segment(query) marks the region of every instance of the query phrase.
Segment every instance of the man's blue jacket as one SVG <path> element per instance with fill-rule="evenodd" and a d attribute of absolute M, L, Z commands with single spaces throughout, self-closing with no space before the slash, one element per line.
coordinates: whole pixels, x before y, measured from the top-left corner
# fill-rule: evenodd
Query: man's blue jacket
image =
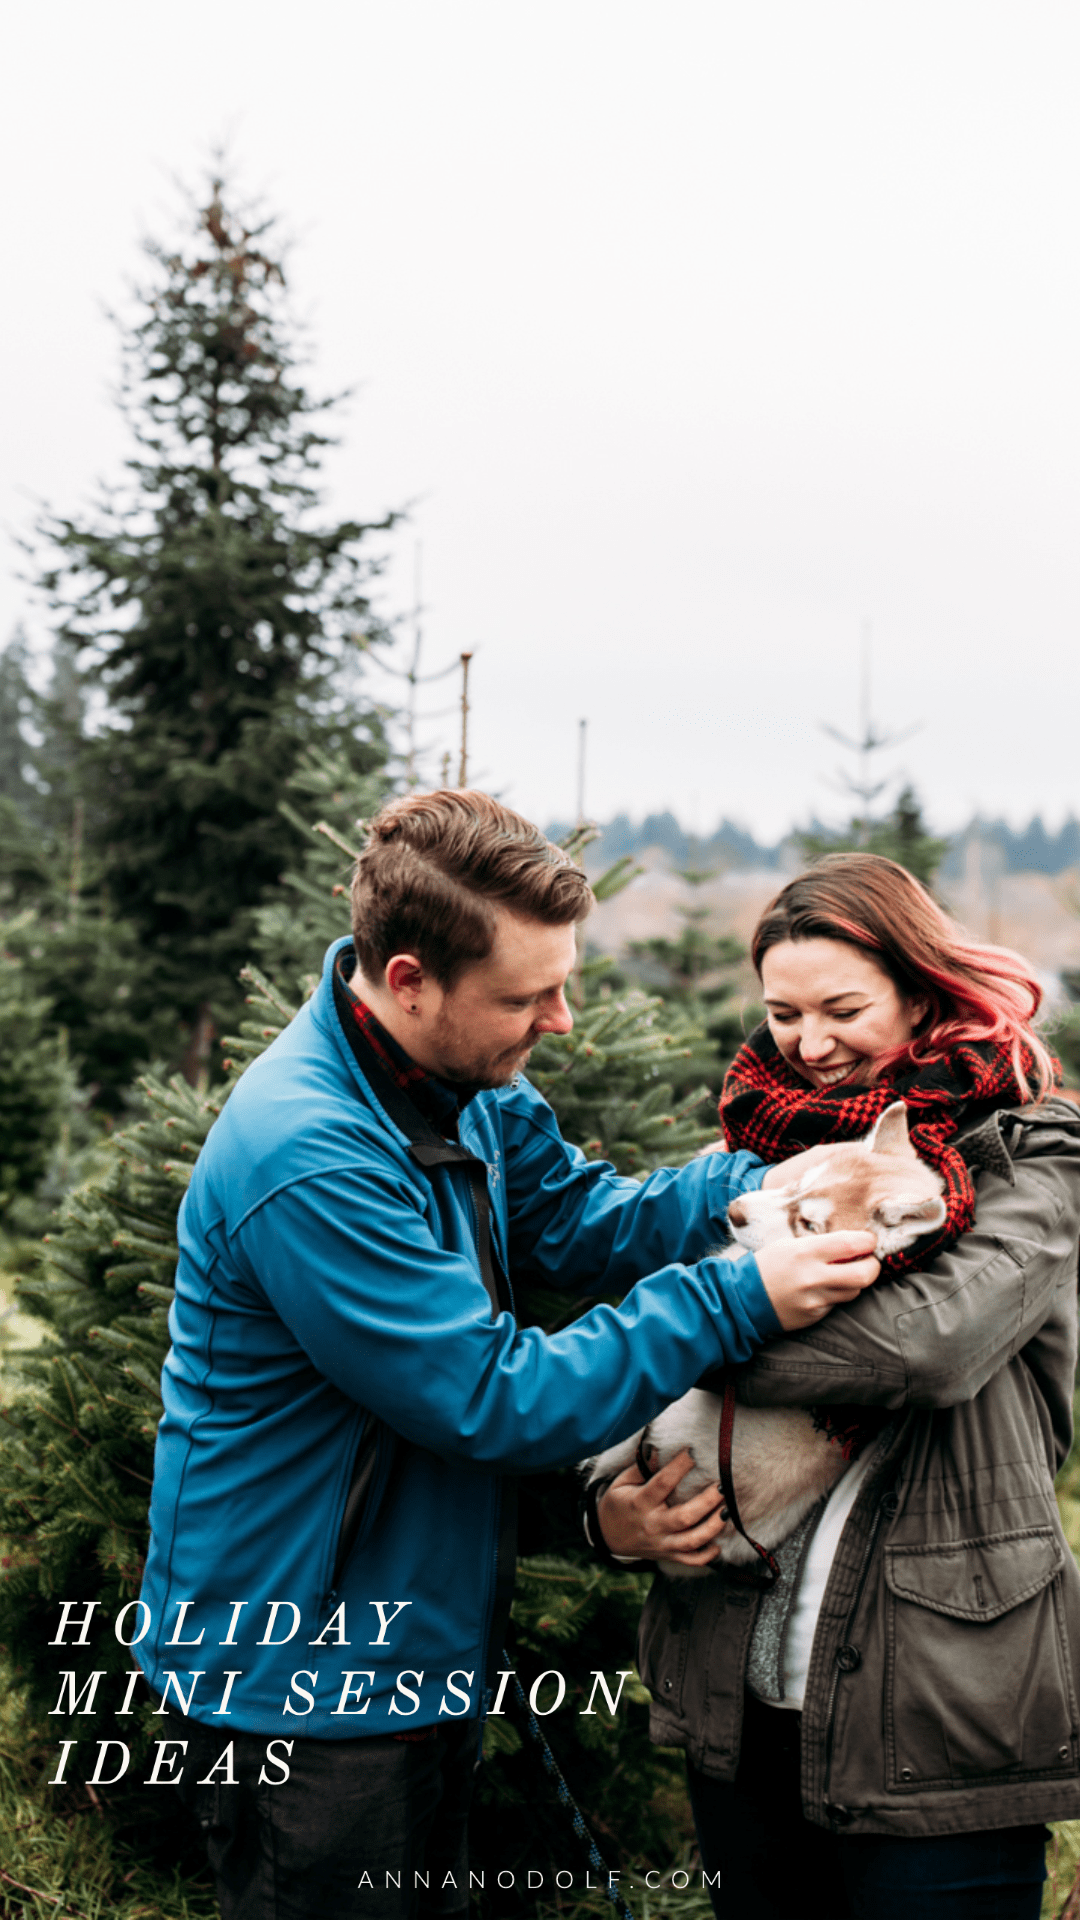
<path fill-rule="evenodd" d="M 714 1155 L 634 1182 L 564 1143 L 550 1107 L 526 1081 L 476 1094 L 461 1112 L 460 1144 L 485 1165 L 494 1248 L 503 1268 L 580 1292 L 632 1289 L 617 1310 L 603 1303 L 552 1337 L 494 1310 L 478 1264 L 476 1207 L 465 1165 L 422 1166 L 358 1063 L 335 1008 L 331 966 L 346 942 L 331 949 L 315 996 L 238 1084 L 209 1136 L 180 1213 L 180 1251 L 151 1506 L 152 1541 L 141 1595 L 152 1621 L 136 1653 L 167 1709 L 162 1735 L 176 1732 L 178 1710 L 221 1730 L 335 1739 L 409 1730 L 483 1710 L 496 1582 L 502 1477 L 574 1461 L 626 1436 L 715 1366 L 743 1361 L 780 1328 L 752 1257 L 713 1259 L 730 1199 L 760 1184 L 765 1169 L 749 1154 Z"/>

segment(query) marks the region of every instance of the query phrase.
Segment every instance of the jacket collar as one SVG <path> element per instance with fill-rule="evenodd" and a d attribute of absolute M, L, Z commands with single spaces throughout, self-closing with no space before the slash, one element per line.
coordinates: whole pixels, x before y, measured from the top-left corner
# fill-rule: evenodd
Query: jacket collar
<path fill-rule="evenodd" d="M 350 983 L 355 967 L 355 955 L 350 946 L 340 950 L 335 957 L 334 1000 L 347 1038 L 351 1039 L 353 1024 L 359 1030 L 387 1075 L 443 1137 L 457 1139 L 460 1112 L 473 1096 L 474 1089 L 453 1086 L 422 1068 L 393 1037 L 366 1003 L 359 999 Z"/>

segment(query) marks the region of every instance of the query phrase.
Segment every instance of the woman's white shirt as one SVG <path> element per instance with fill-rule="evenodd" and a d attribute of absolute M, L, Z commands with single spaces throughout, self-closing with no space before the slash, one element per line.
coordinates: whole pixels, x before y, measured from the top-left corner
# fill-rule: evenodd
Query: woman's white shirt
<path fill-rule="evenodd" d="M 871 1443 L 833 1488 L 812 1538 L 787 1623 L 783 1662 L 784 1699 L 773 1704 L 796 1710 L 802 1710 L 813 1643 L 825 1588 L 841 1535 L 877 1449 Z"/>

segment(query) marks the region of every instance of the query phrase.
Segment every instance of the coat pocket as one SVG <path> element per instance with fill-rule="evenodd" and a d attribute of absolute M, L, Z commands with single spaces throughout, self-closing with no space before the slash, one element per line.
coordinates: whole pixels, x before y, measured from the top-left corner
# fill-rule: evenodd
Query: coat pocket
<path fill-rule="evenodd" d="M 334 1596 L 349 1558 L 358 1545 L 368 1536 L 379 1509 L 397 1444 L 396 1436 L 370 1412 L 365 1412 L 337 1536 L 328 1599 Z"/>
<path fill-rule="evenodd" d="M 683 1691 L 692 1628 L 698 1600 L 698 1582 L 670 1579 L 658 1572 L 653 1582 L 641 1616 L 637 1645 L 637 1665 L 642 1681 L 656 1702 L 676 1717 L 683 1713 Z"/>
<path fill-rule="evenodd" d="M 885 1725 L 887 1788 L 896 1791 L 965 1784 L 990 1776 L 1070 1773 L 1076 1767 L 1077 1715 L 1066 1639 L 1061 1576 L 1066 1551 L 1052 1527 L 1048 1526 L 930 1547 L 886 1547 L 885 1555 L 887 1638 Z"/>

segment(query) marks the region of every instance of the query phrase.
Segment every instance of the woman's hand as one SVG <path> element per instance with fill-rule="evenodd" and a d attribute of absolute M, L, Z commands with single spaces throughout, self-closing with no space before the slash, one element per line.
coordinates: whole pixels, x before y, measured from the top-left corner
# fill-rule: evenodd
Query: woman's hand
<path fill-rule="evenodd" d="M 685 1566 L 705 1566 L 715 1558 L 720 1537 L 729 1523 L 719 1487 L 711 1484 L 684 1504 L 670 1507 L 665 1503 L 694 1464 L 692 1452 L 684 1449 L 646 1482 L 635 1464 L 619 1475 L 597 1503 L 597 1515 L 606 1545 L 613 1554 L 626 1558 L 674 1560 Z"/>

